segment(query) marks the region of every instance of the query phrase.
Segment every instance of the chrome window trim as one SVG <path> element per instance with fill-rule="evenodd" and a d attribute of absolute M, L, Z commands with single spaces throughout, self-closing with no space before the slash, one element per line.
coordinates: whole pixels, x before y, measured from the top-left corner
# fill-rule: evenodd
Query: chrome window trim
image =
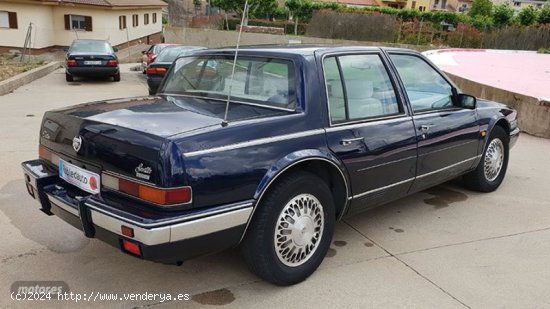
<path fill-rule="evenodd" d="M 262 104 L 250 102 L 242 101 L 232 99 L 231 98 L 230 103 L 237 104 L 249 105 L 250 106 L 260 107 L 268 109 L 273 109 L 283 111 L 291 112 L 295 112 L 296 108 L 292 109 L 288 108 L 279 107 L 271 105 Z M 199 99 L 207 100 L 211 100 L 225 102 L 227 101 L 227 99 L 196 95 L 172 93 L 162 93 L 156 95 L 171 96 L 176 96 L 192 98 Z"/>
<path fill-rule="evenodd" d="M 325 129 L 327 133 L 330 132 L 334 132 L 343 130 L 354 129 L 367 126 L 374 125 L 390 123 L 396 122 L 400 120 L 412 120 L 412 116 L 404 115 L 400 115 L 397 117 L 390 117 L 377 119 L 373 119 L 370 121 L 364 121 L 364 120 L 353 122 L 346 123 L 335 125 Z"/>
<path fill-rule="evenodd" d="M 196 156 L 218 152 L 234 150 L 236 149 L 255 146 L 272 143 L 280 141 L 298 138 L 309 136 L 317 135 L 326 133 L 324 129 L 314 129 L 312 130 L 308 130 L 303 132 L 280 135 L 253 140 L 224 146 L 220 146 L 207 149 L 188 152 L 182 154 L 186 157 Z"/>
<path fill-rule="evenodd" d="M 319 160 L 327 162 L 333 165 L 339 172 L 345 185 L 346 195 L 346 199 L 339 218 L 336 219 L 339 220 L 346 211 L 349 205 L 350 197 L 349 185 L 346 180 L 344 173 L 337 164 L 332 161 L 325 158 L 319 157 L 314 157 L 312 158 L 305 158 L 294 162 L 290 164 L 281 170 L 273 177 L 260 194 L 254 206 L 240 240 L 239 239 L 239 244 L 243 240 L 245 236 L 251 221 L 256 210 L 259 206 L 262 199 L 264 195 L 268 190 L 270 186 L 274 183 L 277 178 L 290 168 L 300 163 L 307 161 L 315 160 Z"/>

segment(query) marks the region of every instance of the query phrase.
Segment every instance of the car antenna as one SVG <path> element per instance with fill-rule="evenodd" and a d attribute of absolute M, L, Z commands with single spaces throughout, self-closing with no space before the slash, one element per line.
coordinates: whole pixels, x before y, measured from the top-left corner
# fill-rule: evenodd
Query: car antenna
<path fill-rule="evenodd" d="M 248 0 L 246 0 L 241 21 L 238 37 L 237 44 L 235 49 L 235 53 L 232 68 L 231 80 L 230 82 L 228 94 L 226 104 L 224 116 L 224 118 L 221 125 L 224 127 L 228 125 L 228 121 L 227 119 L 228 115 L 229 107 L 232 91 L 234 79 L 236 65 L 238 54 L 241 37 L 242 32 L 245 19 L 246 16 L 247 18 L 249 6 L 248 5 Z"/>

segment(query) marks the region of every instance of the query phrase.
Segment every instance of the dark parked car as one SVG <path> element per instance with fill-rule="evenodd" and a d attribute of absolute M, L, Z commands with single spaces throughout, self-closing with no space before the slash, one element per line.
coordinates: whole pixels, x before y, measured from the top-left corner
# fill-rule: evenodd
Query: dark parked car
<path fill-rule="evenodd" d="M 147 76 L 147 82 L 148 86 L 149 94 L 155 94 L 162 80 L 172 64 L 176 58 L 187 55 L 199 50 L 205 49 L 204 47 L 190 46 L 169 46 L 161 51 L 153 63 L 149 64 L 146 70 Z"/>
<path fill-rule="evenodd" d="M 147 260 L 172 263 L 239 245 L 244 259 L 252 271 L 264 279 L 279 285 L 294 284 L 307 278 L 321 263 L 330 245 L 336 221 L 460 176 L 468 188 L 484 192 L 496 190 L 505 177 L 510 150 L 519 135 L 515 110 L 498 103 L 482 100 L 460 92 L 446 76 L 419 53 L 403 49 L 354 47 L 263 47 L 241 48 L 234 67 L 234 49 L 207 50 L 176 60 L 159 88 L 159 96 L 95 102 L 45 113 L 40 131 L 39 159 L 22 163 L 29 194 L 40 202 L 42 212 L 56 215 L 84 232 L 85 236 L 99 238 L 128 254 Z"/>
<path fill-rule="evenodd" d="M 156 58 L 163 49 L 170 46 L 178 46 L 175 44 L 161 43 L 163 44 L 155 44 L 150 46 L 148 50 L 142 51 L 142 55 L 141 67 L 143 74 L 146 74 L 146 69 L 150 63 L 154 62 Z"/>
<path fill-rule="evenodd" d="M 108 42 L 103 40 L 89 40 L 80 39 L 73 41 L 66 54 L 66 81 L 71 82 L 77 77 L 112 77 L 114 81 L 120 81 L 120 73 L 118 59 L 115 52 L 119 51 Z"/>

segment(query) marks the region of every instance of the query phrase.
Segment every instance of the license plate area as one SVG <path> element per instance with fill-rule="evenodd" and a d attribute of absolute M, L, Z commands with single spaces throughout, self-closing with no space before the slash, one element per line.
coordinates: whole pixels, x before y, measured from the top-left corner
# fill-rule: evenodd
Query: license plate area
<path fill-rule="evenodd" d="M 101 65 L 102 63 L 102 61 L 84 61 L 84 65 Z"/>
<path fill-rule="evenodd" d="M 84 191 L 94 194 L 98 194 L 100 191 L 100 186 L 101 182 L 100 175 L 84 169 L 77 166 L 61 159 L 59 161 L 59 177 L 69 183 Z"/>

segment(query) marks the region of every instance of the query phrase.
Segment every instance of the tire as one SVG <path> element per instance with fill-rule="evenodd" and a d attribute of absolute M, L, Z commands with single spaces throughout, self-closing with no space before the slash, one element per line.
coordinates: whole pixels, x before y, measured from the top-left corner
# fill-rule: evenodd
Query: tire
<path fill-rule="evenodd" d="M 253 273 L 265 280 L 274 284 L 284 286 L 295 284 L 304 280 L 316 270 L 323 260 L 329 248 L 333 236 L 335 221 L 335 210 L 330 190 L 324 181 L 312 173 L 300 172 L 288 175 L 275 183 L 266 194 L 255 212 L 244 239 L 241 245 L 241 253 L 245 262 Z M 290 223 L 289 217 L 296 222 L 302 223 L 298 229 L 291 230 L 295 225 Z M 307 207 L 308 212 L 300 212 L 296 210 L 303 210 Z M 289 254 L 293 252 L 301 252 L 301 255 Z M 277 243 L 275 239 L 276 235 L 281 242 Z M 305 250 L 308 246 L 310 251 L 297 251 Z"/>
<path fill-rule="evenodd" d="M 491 132 L 483 153 L 482 158 L 475 170 L 463 176 L 465 186 L 469 189 L 482 192 L 491 192 L 497 189 L 502 182 L 506 174 L 509 157 L 509 136 L 501 126 L 495 126 Z"/>
<path fill-rule="evenodd" d="M 117 74 L 113 76 L 113 81 L 118 82 L 121 80 L 120 75 L 120 73 L 117 73 Z"/>
<path fill-rule="evenodd" d="M 150 90 L 148 91 L 149 95 L 154 95 L 157 93 L 151 90 Z"/>
<path fill-rule="evenodd" d="M 74 77 L 71 75 L 67 73 L 65 75 L 67 83 L 68 82 L 72 82 L 74 81 Z"/>

